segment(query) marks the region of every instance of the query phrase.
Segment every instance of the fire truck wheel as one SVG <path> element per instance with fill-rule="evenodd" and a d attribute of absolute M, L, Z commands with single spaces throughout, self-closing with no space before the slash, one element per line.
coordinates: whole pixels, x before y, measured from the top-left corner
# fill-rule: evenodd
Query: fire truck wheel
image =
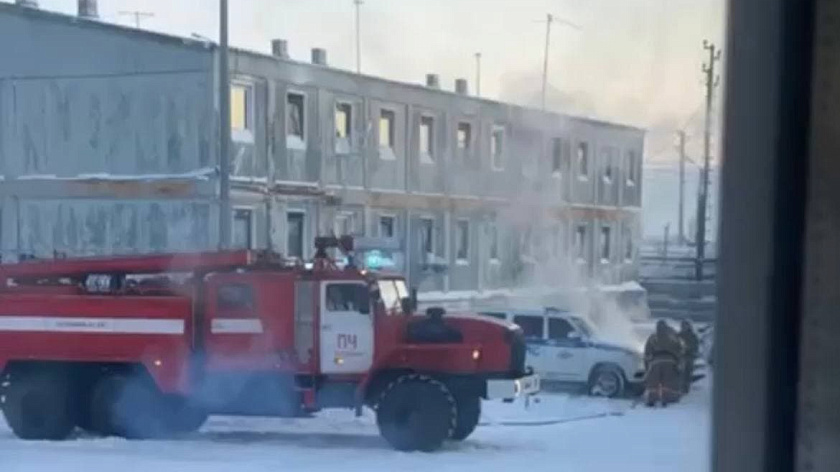
<path fill-rule="evenodd" d="M 414 375 L 405 375 L 394 380 L 381 395 L 377 407 L 377 423 L 381 434 L 395 449 L 403 451 L 417 450 L 430 452 L 440 448 L 444 441 L 452 436 L 456 420 L 456 404 L 453 396 L 445 384 L 426 376 Z"/>
<path fill-rule="evenodd" d="M 460 441 L 465 439 L 472 434 L 479 422 L 481 410 L 481 399 L 476 396 L 459 395 L 457 399 L 457 411 L 456 424 L 452 434 L 451 439 Z"/>
<path fill-rule="evenodd" d="M 180 434 L 192 433 L 198 431 L 208 418 L 208 414 L 204 410 L 190 404 L 189 400 L 182 397 L 175 396 L 169 399 L 170 401 L 171 415 L 168 420 L 168 426 L 172 432 Z"/>
<path fill-rule="evenodd" d="M 94 388 L 91 398 L 91 425 L 93 430 L 107 435 L 111 434 L 133 439 L 144 439 L 165 436 L 169 431 L 165 406 L 161 395 L 151 383 L 142 377 L 114 374 L 101 379 Z"/>
<path fill-rule="evenodd" d="M 67 438 L 76 426 L 72 412 L 68 381 L 61 373 L 38 373 L 22 374 L 11 376 L 11 383 L 6 392 L 6 398 L 3 407 L 4 415 L 13 432 L 21 439 L 34 440 L 59 440 Z"/>

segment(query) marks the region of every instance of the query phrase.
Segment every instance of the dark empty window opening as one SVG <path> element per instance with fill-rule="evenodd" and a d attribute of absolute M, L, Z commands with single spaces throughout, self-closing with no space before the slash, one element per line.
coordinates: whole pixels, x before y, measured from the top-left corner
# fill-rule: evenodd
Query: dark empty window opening
<path fill-rule="evenodd" d="M 611 254 L 611 228 L 608 226 L 603 226 L 601 229 L 601 261 L 609 261 Z"/>
<path fill-rule="evenodd" d="M 298 212 L 289 212 L 287 215 L 287 256 L 301 259 L 303 258 L 304 238 L 304 224 L 305 214 Z"/>
<path fill-rule="evenodd" d="M 434 254 L 434 223 L 432 219 L 428 218 L 424 218 L 420 220 L 420 246 L 422 254 L 427 258 Z"/>
<path fill-rule="evenodd" d="M 635 184 L 637 179 L 636 175 L 637 171 L 637 159 L 635 151 L 629 151 L 627 158 L 627 180 L 628 184 Z"/>
<path fill-rule="evenodd" d="M 351 104 L 338 102 L 336 105 L 335 116 L 335 130 L 337 138 L 349 140 L 351 135 L 352 113 L 352 108 Z"/>
<path fill-rule="evenodd" d="M 466 151 L 470 149 L 471 145 L 471 125 L 468 123 L 462 122 L 458 124 L 457 131 L 457 145 L 459 150 Z"/>
<path fill-rule="evenodd" d="M 304 95 L 297 93 L 289 93 L 287 96 L 287 135 L 297 137 L 301 140 L 304 140 L 305 136 Z"/>
<path fill-rule="evenodd" d="M 563 168 L 563 160 L 565 144 L 564 140 L 560 138 L 555 138 L 552 140 L 551 157 L 551 167 L 553 175 L 561 175 Z"/>
<path fill-rule="evenodd" d="M 489 258 L 493 261 L 498 261 L 499 256 L 498 251 L 498 229 L 496 224 L 492 223 L 488 229 L 489 235 Z"/>
<path fill-rule="evenodd" d="M 419 150 L 422 158 L 428 160 L 434 158 L 434 135 L 433 130 L 434 120 L 432 117 L 422 116 L 420 120 L 419 137 Z"/>
<path fill-rule="evenodd" d="M 578 177 L 583 178 L 588 177 L 589 173 L 589 152 L 588 143 L 582 142 L 578 144 L 577 153 Z"/>
<path fill-rule="evenodd" d="M 468 220 L 459 220 L 457 223 L 457 243 L 456 256 L 457 260 L 464 262 L 468 260 L 469 256 L 469 224 Z"/>
<path fill-rule="evenodd" d="M 395 236 L 395 218 L 392 216 L 380 216 L 379 221 L 379 236 L 384 237 L 391 238 Z"/>
<path fill-rule="evenodd" d="M 235 209 L 233 216 L 233 241 L 232 241 L 235 248 L 247 249 L 252 249 L 252 231 L 253 211 L 249 209 Z"/>
<path fill-rule="evenodd" d="M 575 230 L 575 243 L 576 257 L 581 260 L 585 260 L 586 256 L 585 249 L 586 251 L 586 237 L 587 227 L 584 225 L 578 225 Z"/>
<path fill-rule="evenodd" d="M 504 142 L 504 129 L 500 127 L 494 127 L 491 136 L 491 165 L 494 170 L 504 170 L 504 161 L 503 157 L 504 149 L 503 150 Z"/>

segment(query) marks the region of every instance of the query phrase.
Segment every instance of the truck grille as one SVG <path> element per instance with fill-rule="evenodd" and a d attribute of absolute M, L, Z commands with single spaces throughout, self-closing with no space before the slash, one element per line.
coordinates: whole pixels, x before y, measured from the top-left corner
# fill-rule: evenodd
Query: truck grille
<path fill-rule="evenodd" d="M 513 331 L 510 344 L 511 348 L 510 367 L 511 370 L 514 375 L 521 375 L 525 374 L 525 369 L 526 347 L 524 336 L 521 330 L 519 329 Z"/>

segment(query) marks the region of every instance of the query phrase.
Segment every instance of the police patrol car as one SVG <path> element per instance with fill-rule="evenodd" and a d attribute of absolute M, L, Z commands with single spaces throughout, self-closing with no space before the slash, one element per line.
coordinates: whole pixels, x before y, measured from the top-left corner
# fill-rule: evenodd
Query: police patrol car
<path fill-rule="evenodd" d="M 504 309 L 500 310 L 480 310 L 481 314 L 515 323 L 521 327 L 526 340 L 527 348 L 526 362 L 540 377 L 543 384 L 577 384 L 585 386 L 587 393 L 595 396 L 618 397 L 639 391 L 644 377 L 643 353 L 641 348 L 633 349 L 599 339 L 596 329 L 587 319 L 572 312 L 554 309 L 535 310 Z"/>

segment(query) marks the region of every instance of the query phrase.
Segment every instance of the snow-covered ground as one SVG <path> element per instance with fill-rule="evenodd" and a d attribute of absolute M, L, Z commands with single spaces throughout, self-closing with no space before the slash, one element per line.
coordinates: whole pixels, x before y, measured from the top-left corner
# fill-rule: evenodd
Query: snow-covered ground
<path fill-rule="evenodd" d="M 597 399 L 561 394 L 544 394 L 531 401 L 527 410 L 524 404 L 485 403 L 482 424 L 467 441 L 447 445 L 444 450 L 432 454 L 395 452 L 378 435 L 371 414 L 356 418 L 348 411 L 331 411 L 309 420 L 213 417 L 200 433 L 183 439 L 164 441 L 127 441 L 122 439 L 81 437 L 65 442 L 25 442 L 16 439 L 0 419 L 0 470 L 7 472 L 85 471 L 202 472 L 230 471 L 249 472 L 288 470 L 317 471 L 474 471 L 507 471 L 598 472 L 602 471 L 645 472 L 706 472 L 708 468 L 710 414 L 709 385 L 702 383 L 678 404 L 653 411 L 640 405 L 632 409 L 631 401 Z"/>

